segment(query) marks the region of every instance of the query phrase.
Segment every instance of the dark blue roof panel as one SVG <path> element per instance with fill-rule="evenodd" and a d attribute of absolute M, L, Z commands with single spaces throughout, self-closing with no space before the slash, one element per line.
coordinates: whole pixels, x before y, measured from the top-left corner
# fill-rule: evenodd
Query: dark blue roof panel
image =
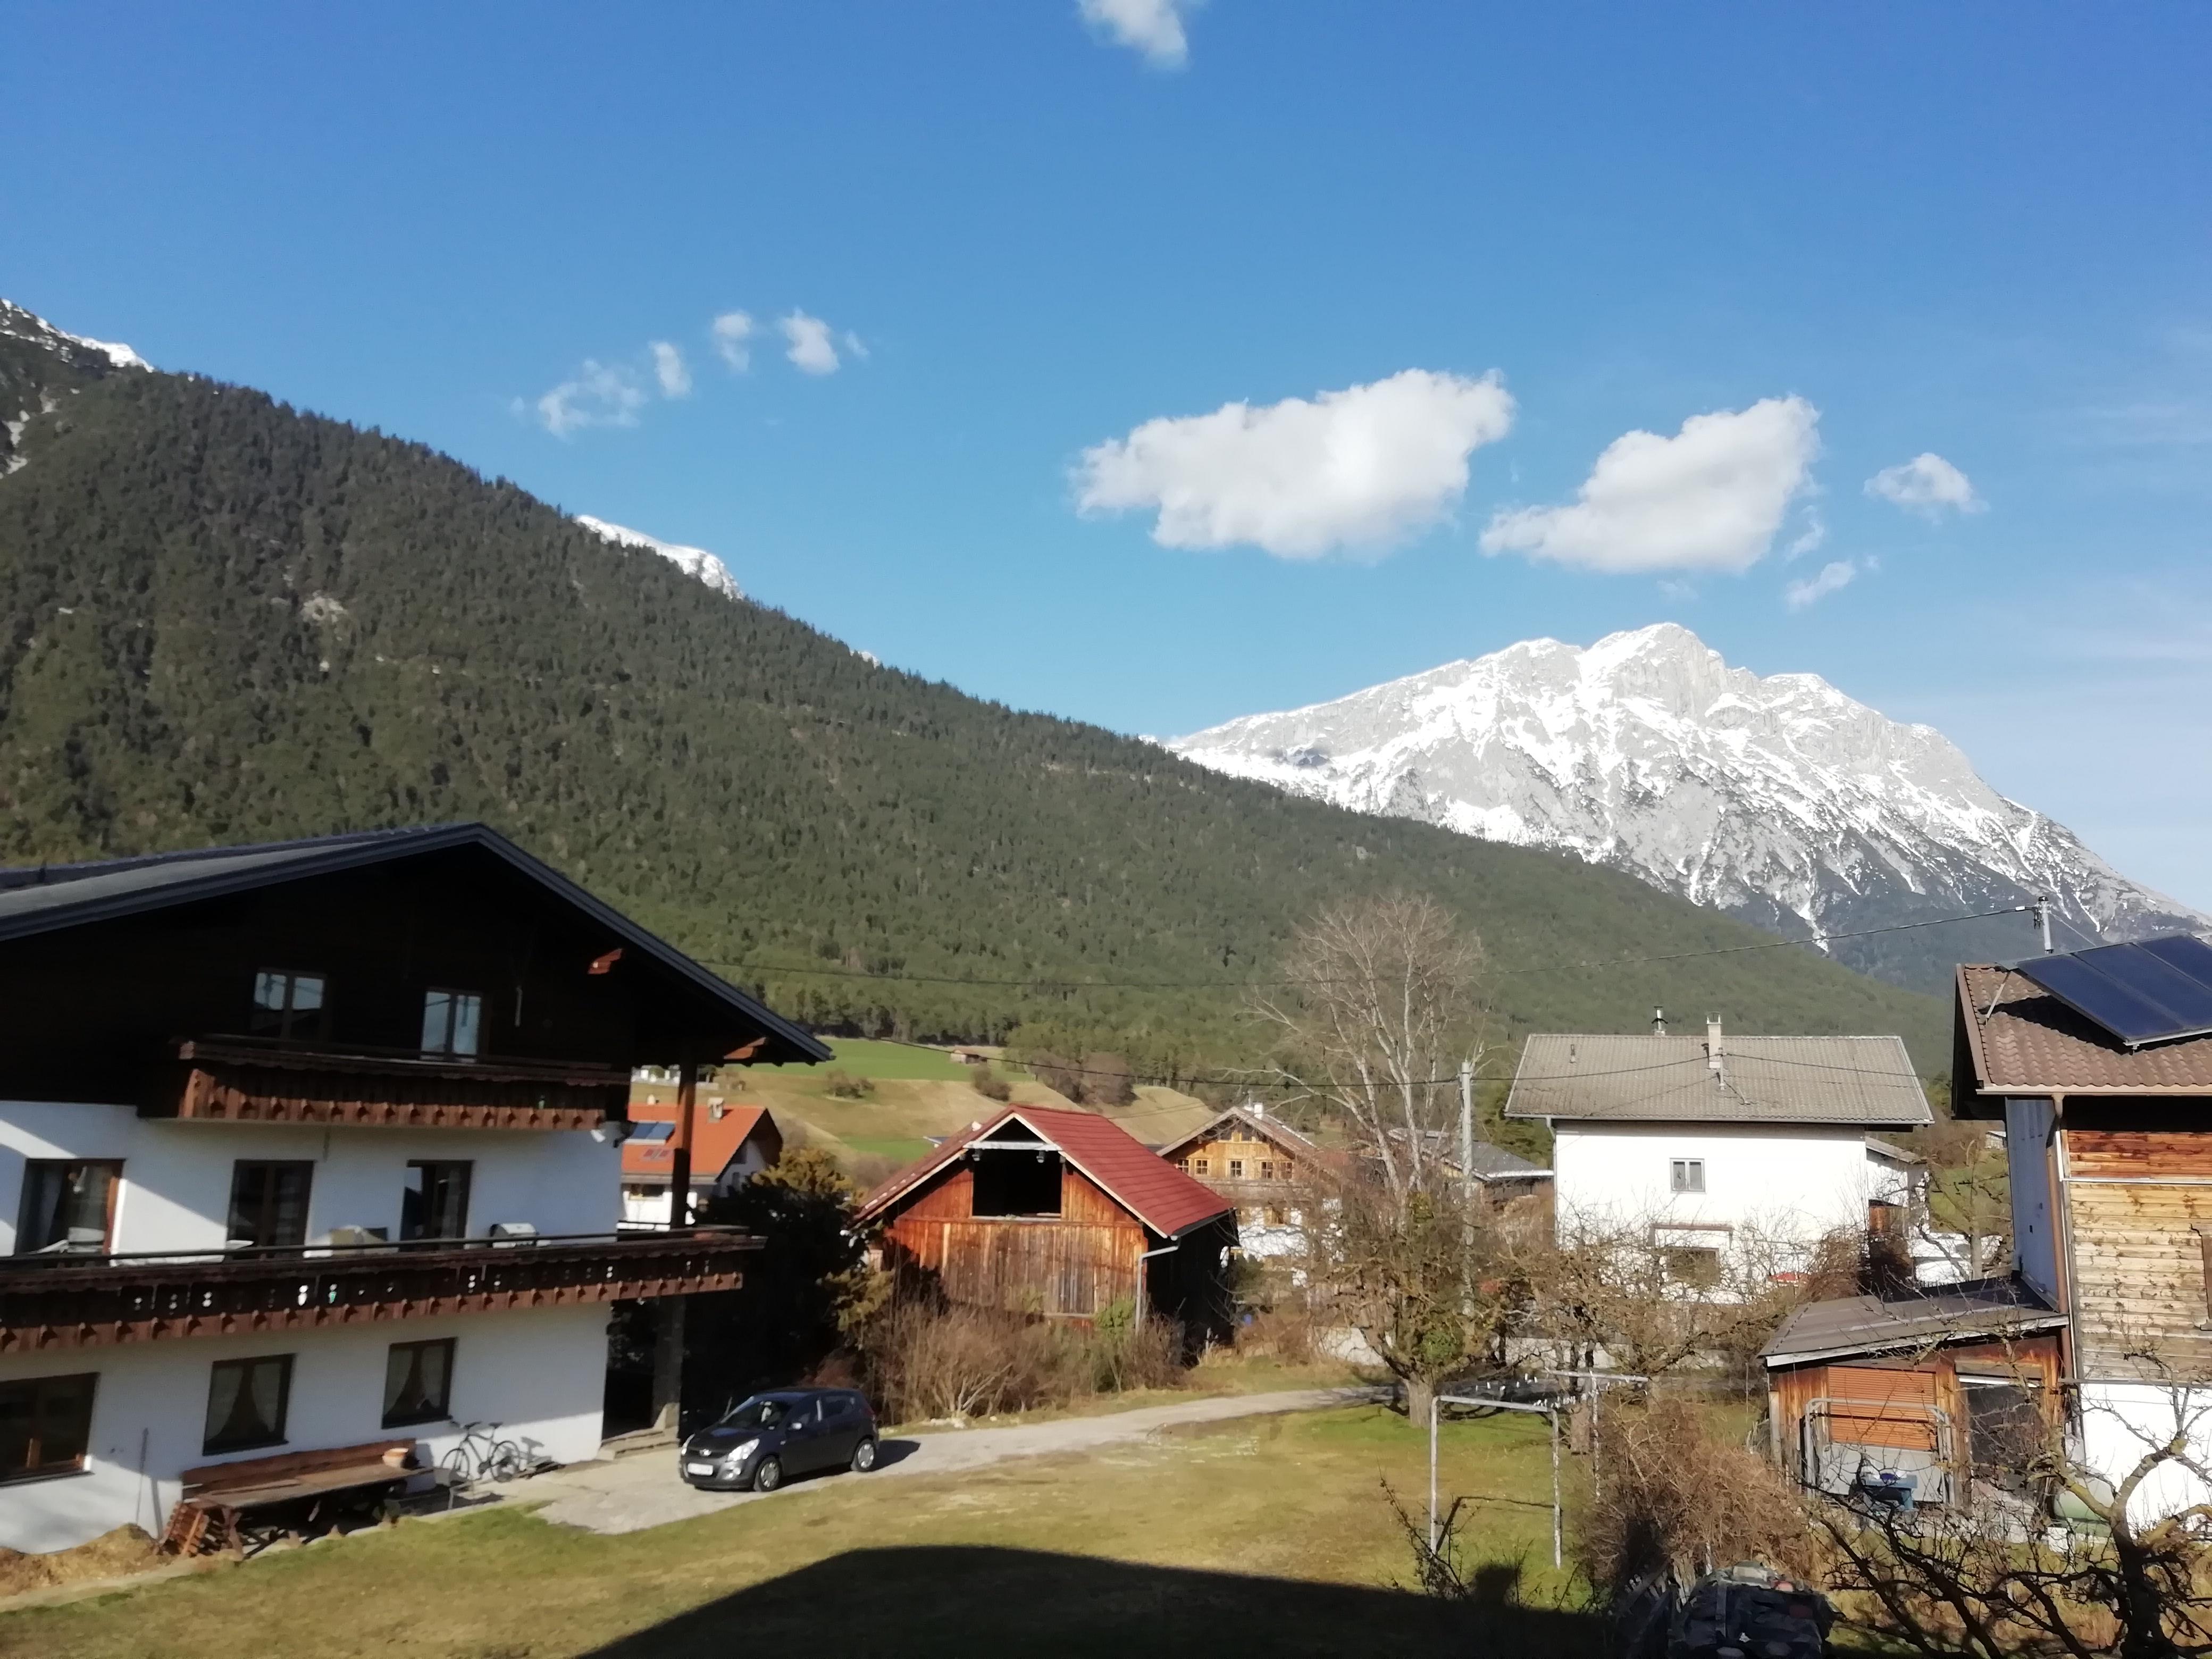
<path fill-rule="evenodd" d="M 2105 1030 L 2128 1048 L 2212 1033 L 2212 948 L 2192 936 L 2177 935 L 2144 942 L 2100 946 L 2076 952 L 2031 958 L 2016 964 L 2017 971 Z"/>

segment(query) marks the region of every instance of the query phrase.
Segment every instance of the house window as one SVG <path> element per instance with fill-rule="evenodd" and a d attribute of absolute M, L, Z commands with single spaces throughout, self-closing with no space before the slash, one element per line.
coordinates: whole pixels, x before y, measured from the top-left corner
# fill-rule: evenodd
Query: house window
<path fill-rule="evenodd" d="M 1273 1160 L 1262 1160 L 1260 1165 L 1260 1178 L 1265 1182 L 1273 1182 L 1276 1177 L 1276 1167 Z"/>
<path fill-rule="evenodd" d="M 1202 1176 L 1208 1175 L 1210 1171 L 1210 1159 L 1206 1158 L 1198 1158 L 1191 1160 L 1191 1172 L 1196 1176 Z"/>
<path fill-rule="evenodd" d="M 203 1450 L 207 1455 L 283 1443 L 294 1357 L 288 1354 L 217 1362 L 212 1365 Z"/>
<path fill-rule="evenodd" d="M 0 1483 L 73 1472 L 84 1467 L 97 1374 L 78 1374 L 0 1383 Z"/>
<path fill-rule="evenodd" d="M 1703 1193 L 1705 1189 L 1705 1162 L 1701 1159 L 1680 1158 L 1672 1160 L 1670 1167 L 1670 1189 L 1675 1193 Z"/>
<path fill-rule="evenodd" d="M 1243 1159 L 1231 1159 L 1228 1165 L 1228 1178 L 1234 1180 L 1242 1179 L 1244 1174 L 1245 1165 Z"/>
<path fill-rule="evenodd" d="M 382 1426 L 392 1428 L 446 1419 L 449 1416 L 450 1389 L 456 1340 L 446 1339 L 396 1344 L 388 1348 Z"/>
<path fill-rule="evenodd" d="M 122 1165 L 118 1161 L 27 1161 L 15 1235 L 15 1254 L 100 1254 L 109 1248 L 114 1200 Z"/>
<path fill-rule="evenodd" d="M 1718 1283 L 1721 1274 L 1721 1255 L 1717 1248 L 1698 1246 L 1674 1246 L 1663 1249 L 1662 1254 L 1664 1270 L 1668 1281 L 1698 1288 L 1710 1288 Z"/>
<path fill-rule="evenodd" d="M 478 993 L 434 988 L 425 992 L 421 1045 L 423 1054 L 473 1056 L 480 1053 L 483 998 Z"/>
<path fill-rule="evenodd" d="M 307 1161 L 240 1161 L 234 1163 L 226 1238 L 231 1247 L 295 1247 L 304 1243 L 313 1164 Z"/>
<path fill-rule="evenodd" d="M 402 1198 L 401 1240 L 458 1239 L 465 1237 L 472 1164 L 466 1161 L 412 1161 L 408 1164 Z"/>
<path fill-rule="evenodd" d="M 250 1030 L 254 1033 L 289 1038 L 319 1036 L 323 1032 L 326 984 L 324 975 L 264 969 L 256 974 Z"/>
<path fill-rule="evenodd" d="M 1295 1172 L 1294 1161 L 1288 1159 L 1285 1159 L 1279 1162 L 1278 1168 L 1280 1179 L 1287 1182 L 1294 1179 Z"/>

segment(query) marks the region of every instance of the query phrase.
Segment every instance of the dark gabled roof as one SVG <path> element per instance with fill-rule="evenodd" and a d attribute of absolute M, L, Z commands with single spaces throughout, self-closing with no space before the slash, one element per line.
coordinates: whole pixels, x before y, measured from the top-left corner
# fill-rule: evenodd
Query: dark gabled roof
<path fill-rule="evenodd" d="M 1722 1073 L 1715 1074 L 1705 1035 L 1537 1034 L 1528 1037 L 1504 1113 L 1507 1117 L 1577 1121 L 1678 1121 L 1916 1127 L 1930 1122 L 1929 1109 L 1901 1038 L 1893 1036 L 1727 1036 L 1722 1043 Z"/>
<path fill-rule="evenodd" d="M 1549 1180 L 1554 1172 L 1492 1143 L 1476 1139 L 1471 1145 L 1467 1174 L 1480 1182 Z M 1460 1160 L 1457 1138 L 1455 1133 L 1443 1129 L 1425 1129 L 1419 1132 L 1424 1157 L 1437 1159 L 1448 1170 L 1457 1170 Z M 1401 1146 L 1406 1142 L 1406 1131 L 1400 1127 L 1386 1130 L 1389 1139 Z"/>
<path fill-rule="evenodd" d="M 2016 1277 L 1979 1280 L 1884 1297 L 1865 1295 L 1816 1302 L 1798 1308 L 1760 1352 L 1770 1369 L 1823 1359 L 1914 1350 L 1955 1340 L 2027 1335 L 2060 1328 L 2069 1322 Z"/>
<path fill-rule="evenodd" d="M 474 848 L 495 857 L 686 983 L 762 1029 L 771 1039 L 757 1059 L 763 1061 L 821 1061 L 833 1057 L 825 1046 L 487 826 L 473 823 L 387 830 L 256 845 L 201 849 L 100 861 L 0 870 L 0 942 L 134 915 L 312 878 L 456 849 Z"/>
<path fill-rule="evenodd" d="M 1168 1163 L 1108 1118 L 1081 1109 L 1013 1105 L 944 1142 L 928 1155 L 886 1180 L 862 1200 L 854 1214 L 857 1221 L 871 1220 L 963 1155 L 970 1142 L 990 1139 L 1005 1126 L 1016 1121 L 1061 1152 L 1067 1161 L 1153 1232 L 1170 1239 L 1234 1210 L 1221 1196 Z"/>
<path fill-rule="evenodd" d="M 2015 970 L 1997 965 L 1960 965 L 1956 976 L 1957 1020 L 1973 1075 L 1957 1080 L 1961 1115 L 1970 1115 L 1973 1095 L 2127 1094 L 2212 1095 L 2212 1036 L 2195 1036 L 2131 1050 L 2093 1021 Z"/>

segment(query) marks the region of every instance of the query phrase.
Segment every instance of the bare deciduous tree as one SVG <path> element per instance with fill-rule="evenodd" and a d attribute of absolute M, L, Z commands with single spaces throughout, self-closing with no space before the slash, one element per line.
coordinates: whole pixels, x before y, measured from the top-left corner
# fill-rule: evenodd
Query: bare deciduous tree
<path fill-rule="evenodd" d="M 1454 1147 L 1447 1130 L 1458 1110 L 1457 1069 L 1462 1061 L 1480 1065 L 1489 1050 L 1489 1011 L 1482 980 L 1485 959 L 1480 939 L 1425 896 L 1401 896 L 1342 903 L 1323 911 L 1301 930 L 1285 961 L 1285 986 L 1279 994 L 1255 997 L 1253 1012 L 1279 1030 L 1285 1056 L 1274 1073 L 1292 1090 L 1285 1101 L 1311 1101 L 1338 1121 L 1355 1152 L 1373 1161 L 1392 1202 L 1402 1207 L 1414 1194 L 1435 1189 Z"/>

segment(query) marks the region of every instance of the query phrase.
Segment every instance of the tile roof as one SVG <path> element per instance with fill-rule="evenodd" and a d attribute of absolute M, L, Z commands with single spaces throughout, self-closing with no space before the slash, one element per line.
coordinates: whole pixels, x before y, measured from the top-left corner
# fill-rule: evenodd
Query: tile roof
<path fill-rule="evenodd" d="M 696 1109 L 692 1159 L 692 1180 L 695 1186 L 715 1181 L 763 1121 L 771 1132 L 776 1127 L 766 1108 L 756 1106 L 729 1106 L 720 1119 L 713 1117 L 703 1105 Z M 634 1139 L 624 1141 L 622 1150 L 622 1171 L 624 1178 L 667 1182 L 672 1174 L 673 1148 L 669 1140 L 647 1141 Z M 633 1123 L 676 1121 L 677 1108 L 673 1103 L 633 1101 L 628 1115 Z"/>
<path fill-rule="evenodd" d="M 1725 1036 L 1723 1042 L 1723 1084 L 1711 1070 L 1705 1035 L 1537 1034 L 1528 1037 L 1505 1109 L 1507 1117 L 1579 1121 L 1756 1122 L 1911 1127 L 1930 1122 L 1930 1111 L 1901 1038 L 1893 1036 Z"/>
<path fill-rule="evenodd" d="M 2026 1334 L 2057 1328 L 2069 1322 L 2024 1283 L 2014 1278 L 1985 1279 L 1882 1297 L 1869 1295 L 1831 1299 L 1801 1306 L 1760 1351 L 1770 1367 L 1853 1354 L 1879 1352 L 1962 1337 Z"/>
<path fill-rule="evenodd" d="M 1151 1151 L 1108 1117 L 1083 1110 L 1021 1105 L 1006 1108 L 994 1116 L 950 1139 L 927 1156 L 889 1178 L 860 1201 L 855 1218 L 868 1220 L 959 1157 L 971 1141 L 990 1139 L 1008 1122 L 1018 1121 L 1062 1152 L 1064 1158 L 1157 1234 L 1170 1239 L 1233 1209 L 1218 1194 L 1200 1184 Z"/>
<path fill-rule="evenodd" d="M 1961 965 L 1956 974 L 1957 1018 L 1966 1043 L 1978 1091 L 1984 1094 L 2108 1093 L 2176 1092 L 2212 1094 L 2212 1036 L 2196 1036 L 2130 1051 L 2099 1026 L 2018 973 L 1997 965 Z"/>

